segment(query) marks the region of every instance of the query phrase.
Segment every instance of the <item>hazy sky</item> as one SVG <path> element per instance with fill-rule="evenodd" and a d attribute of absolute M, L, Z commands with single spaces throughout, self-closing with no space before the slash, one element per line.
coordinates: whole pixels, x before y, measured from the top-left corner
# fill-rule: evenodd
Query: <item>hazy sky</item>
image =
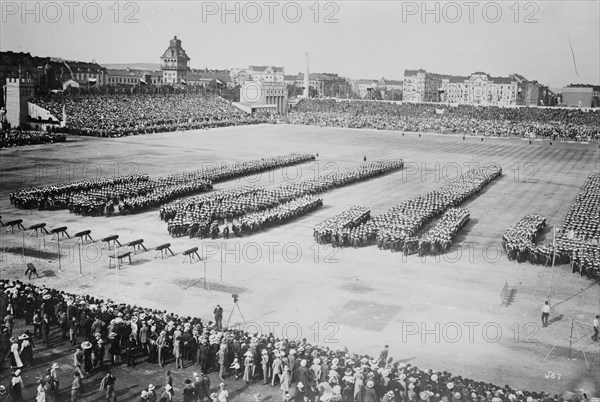
<path fill-rule="evenodd" d="M 437 2 L 401 1 L 281 2 L 268 0 L 252 2 L 153 1 L 143 2 L 112 1 L 82 2 L 81 1 L 27 2 L 26 10 L 21 1 L 1 1 L 0 49 L 29 52 L 33 55 L 62 57 L 68 60 L 96 61 L 100 63 L 157 63 L 172 37 L 177 35 L 190 58 L 192 68 L 244 68 L 251 64 L 284 66 L 286 75 L 304 71 L 305 53 L 310 51 L 310 72 L 335 72 L 353 78 L 376 78 L 402 79 L 404 69 L 423 68 L 431 72 L 465 75 L 478 71 L 505 76 L 514 72 L 557 88 L 572 83 L 600 83 L 600 3 L 596 1 L 441 1 Z M 574 63 L 569 42 L 570 38 L 575 59 Z"/>

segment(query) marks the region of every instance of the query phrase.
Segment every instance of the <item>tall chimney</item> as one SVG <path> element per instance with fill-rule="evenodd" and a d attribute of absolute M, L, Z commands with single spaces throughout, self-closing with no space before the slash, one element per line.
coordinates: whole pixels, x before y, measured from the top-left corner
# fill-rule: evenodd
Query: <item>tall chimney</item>
<path fill-rule="evenodd" d="M 308 98 L 309 96 L 309 53 L 305 53 L 306 65 L 306 70 L 304 76 L 304 85 L 303 98 Z"/>

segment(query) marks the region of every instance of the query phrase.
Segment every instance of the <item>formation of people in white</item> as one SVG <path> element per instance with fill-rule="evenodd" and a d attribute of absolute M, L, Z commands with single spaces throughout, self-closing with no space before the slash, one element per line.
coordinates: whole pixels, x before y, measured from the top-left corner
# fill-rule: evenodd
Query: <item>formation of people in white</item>
<path fill-rule="evenodd" d="M 61 133 L 51 133 L 39 131 L 12 130 L 8 129 L 6 130 L 0 130 L 0 148 L 7 148 L 20 146 L 33 145 L 56 143 L 66 141 L 66 136 Z"/>
<path fill-rule="evenodd" d="M 468 135 L 498 136 L 541 137 L 553 138 L 559 137 L 582 141 L 600 139 L 600 110 L 588 111 L 577 109 L 539 108 L 512 108 L 489 106 L 472 106 L 468 105 L 452 106 L 437 104 L 394 103 L 350 100 L 339 101 L 330 99 L 306 99 L 300 101 L 293 110 L 280 120 L 285 123 L 357 128 L 367 128 L 413 132 L 457 133 Z M 442 108 L 444 113 L 438 113 Z"/>
<path fill-rule="evenodd" d="M 513 227 L 509 228 L 503 237 L 503 245 L 509 258 L 519 262 L 528 261 L 535 264 L 549 265 L 553 263 L 558 264 L 572 264 L 572 270 L 590 278 L 600 278 L 600 174 L 594 173 L 589 176 L 568 213 L 562 226 L 556 230 L 554 243 L 538 244 L 534 242 L 536 237 L 546 225 L 545 219 L 542 215 L 532 214 L 527 215 Z"/>
<path fill-rule="evenodd" d="M 528 260 L 533 263 L 544 263 L 544 261 L 538 261 L 538 255 L 534 242 L 536 238 L 546 225 L 546 218 L 538 214 L 528 214 L 515 225 L 509 228 L 502 237 L 503 248 L 507 253 L 509 259 L 521 262 Z"/>
<path fill-rule="evenodd" d="M 386 160 L 368 163 L 333 174 L 323 175 L 293 183 L 284 184 L 274 188 L 244 186 L 230 190 L 215 192 L 172 203 L 161 208 L 161 219 L 168 222 L 168 231 L 173 236 L 196 236 L 205 237 L 209 235 L 214 238 L 219 232 L 216 222 L 225 226 L 224 230 L 229 231 L 229 223 L 234 234 L 239 235 L 256 231 L 264 224 L 265 216 L 261 212 L 282 205 L 282 209 L 289 212 L 289 208 L 285 204 L 304 196 L 320 194 L 330 190 L 383 175 L 401 169 L 404 165 L 402 160 Z M 298 211 L 307 212 L 307 208 L 303 208 Z"/>
<path fill-rule="evenodd" d="M 405 201 L 393 207 L 383 214 L 370 218 L 358 208 L 354 208 L 328 220 L 315 227 L 314 236 L 319 242 L 341 247 L 348 246 L 360 247 L 376 243 L 380 249 L 389 249 L 393 251 L 401 251 L 405 254 L 411 254 L 418 251 L 423 254 L 442 252 L 448 249 L 457 233 L 468 223 L 470 216 L 468 211 L 457 207 L 477 194 L 486 186 L 502 174 L 502 169 L 495 165 L 473 168 L 461 177 L 438 189 Z M 415 234 L 428 223 L 441 216 L 439 220 L 433 228 L 419 238 Z"/>
<path fill-rule="evenodd" d="M 171 174 L 163 177 L 151 178 L 145 174 L 138 174 L 69 183 L 64 183 L 37 188 L 27 188 L 10 194 L 11 203 L 19 208 L 25 209 L 38 208 L 39 210 L 50 209 L 50 210 L 68 208 L 71 213 L 89 216 L 108 216 L 140 213 L 163 205 L 178 198 L 212 190 L 213 184 L 282 167 L 304 163 L 315 159 L 314 155 L 293 153 L 288 155 L 283 155 L 229 164 L 209 164 L 206 168 L 193 171 Z"/>
<path fill-rule="evenodd" d="M 358 246 L 355 242 L 361 240 L 352 236 L 352 229 L 365 222 L 370 219 L 370 209 L 359 206 L 354 206 L 349 209 L 322 222 L 314 227 L 313 236 L 318 243 L 325 244 L 330 243 L 335 246 L 340 247 L 345 245 L 350 238 L 354 241 L 353 246 Z"/>

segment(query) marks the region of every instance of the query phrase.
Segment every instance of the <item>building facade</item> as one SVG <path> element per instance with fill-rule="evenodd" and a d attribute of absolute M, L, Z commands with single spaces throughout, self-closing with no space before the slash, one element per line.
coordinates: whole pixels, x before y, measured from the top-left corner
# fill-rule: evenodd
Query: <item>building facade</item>
<path fill-rule="evenodd" d="M 210 70 L 206 69 L 204 70 L 193 70 L 188 73 L 185 79 L 186 85 L 200 86 L 209 87 L 213 85 L 225 87 L 233 87 L 234 84 L 231 78 L 230 72 L 226 70 Z"/>
<path fill-rule="evenodd" d="M 235 85 L 243 86 L 247 82 L 251 81 L 258 82 L 275 82 L 284 83 L 284 67 L 268 66 L 255 66 L 251 65 L 246 69 L 231 69 L 230 74 L 231 82 Z"/>
<path fill-rule="evenodd" d="M 0 52 L 0 81 L 3 86 L 7 79 L 15 78 L 30 79 L 38 93 L 45 93 L 49 90 L 56 89 L 63 89 L 63 84 L 68 81 L 73 81 L 83 87 L 106 84 L 106 69 L 94 62 L 67 61 L 59 58 L 43 57 L 39 57 L 33 56 L 29 53 L 6 51 L 8 52 Z"/>
<path fill-rule="evenodd" d="M 260 82 L 248 81 L 240 88 L 240 103 L 248 105 L 275 105 L 274 110 L 276 113 L 283 114 L 287 112 L 287 101 L 288 97 L 287 88 L 284 82 Z"/>
<path fill-rule="evenodd" d="M 34 87 L 34 80 L 27 78 L 7 78 L 4 87 L 4 99 L 6 110 L 6 114 L 5 118 L 12 128 L 16 128 L 29 122 L 29 112 L 28 99 L 32 98 L 35 94 Z"/>
<path fill-rule="evenodd" d="M 583 84 L 572 84 L 562 88 L 562 104 L 569 107 L 590 108 L 600 107 L 600 86 Z"/>
<path fill-rule="evenodd" d="M 126 68 L 128 69 L 106 69 L 106 85 L 128 85 L 133 86 L 142 84 L 155 85 L 157 86 L 162 84 L 162 79 L 163 75 L 161 71 L 148 71 L 132 69 Z"/>
<path fill-rule="evenodd" d="M 348 94 L 350 85 L 345 78 L 332 73 L 309 73 L 308 75 L 309 86 L 316 90 L 318 97 L 340 97 Z M 298 73 L 294 82 L 295 85 L 299 87 L 304 87 L 304 73 Z"/>
<path fill-rule="evenodd" d="M 440 90 L 440 101 L 458 104 L 481 105 L 510 106 L 509 105 L 517 105 L 518 82 L 514 79 L 510 77 L 493 77 L 486 73 L 482 72 L 475 72 L 468 77 L 450 76 L 442 78 Z"/>
<path fill-rule="evenodd" d="M 247 71 L 250 77 L 250 80 L 257 82 L 272 82 L 283 83 L 284 79 L 284 67 L 268 66 L 253 66 L 251 65 Z"/>
<path fill-rule="evenodd" d="M 548 87 L 541 84 L 537 81 L 531 81 L 519 74 L 511 74 L 510 77 L 517 81 L 518 85 L 517 96 L 517 105 L 536 106 L 553 106 L 554 104 L 552 94 Z"/>
<path fill-rule="evenodd" d="M 352 82 L 352 87 L 353 93 L 357 96 L 362 99 L 369 97 L 370 91 L 376 90 L 379 81 L 375 80 L 363 79 L 359 79 Z"/>
<path fill-rule="evenodd" d="M 417 70 L 405 70 L 403 82 L 403 101 L 415 103 L 428 102 L 439 102 L 443 76 L 439 74 L 430 73 L 422 69 Z"/>
<path fill-rule="evenodd" d="M 96 63 L 89 62 L 69 61 L 62 61 L 64 68 L 61 66 L 59 75 L 61 76 L 64 83 L 65 78 L 74 80 L 76 82 L 81 86 L 89 86 L 96 85 L 100 86 L 106 84 L 106 69 Z"/>
<path fill-rule="evenodd" d="M 359 98 L 364 99 L 399 100 L 401 100 L 403 88 L 403 81 L 386 79 L 382 77 L 380 80 L 368 80 L 360 79 L 352 82 L 352 90 Z"/>
<path fill-rule="evenodd" d="M 181 84 L 182 80 L 185 80 L 186 75 L 190 69 L 189 64 L 190 59 L 181 45 L 181 40 L 176 36 L 169 41 L 169 46 L 160 58 L 161 69 L 162 73 L 162 81 L 166 84 Z"/>

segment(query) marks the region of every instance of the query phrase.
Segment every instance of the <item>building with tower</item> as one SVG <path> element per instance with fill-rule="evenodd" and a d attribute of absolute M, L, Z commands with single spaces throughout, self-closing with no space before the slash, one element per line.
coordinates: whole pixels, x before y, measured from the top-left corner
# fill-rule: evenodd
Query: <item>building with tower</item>
<path fill-rule="evenodd" d="M 161 70 L 163 74 L 163 78 L 162 82 L 166 84 L 179 84 L 183 81 L 185 84 L 185 78 L 187 73 L 190 69 L 189 64 L 190 59 L 187 55 L 185 51 L 181 46 L 181 40 L 176 36 L 169 41 L 169 46 L 160 58 L 161 62 Z"/>
<path fill-rule="evenodd" d="M 8 78 L 4 87 L 4 101 L 6 108 L 6 121 L 14 128 L 19 127 L 29 122 L 29 108 L 28 99 L 34 97 L 34 83 L 32 79 L 28 78 Z"/>

